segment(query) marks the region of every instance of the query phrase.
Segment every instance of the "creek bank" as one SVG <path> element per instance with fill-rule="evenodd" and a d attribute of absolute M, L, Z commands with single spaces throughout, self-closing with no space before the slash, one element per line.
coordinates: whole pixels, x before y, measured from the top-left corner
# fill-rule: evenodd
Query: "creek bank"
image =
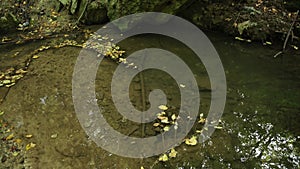
<path fill-rule="evenodd" d="M 297 0 L 289 1 L 280 0 L 268 1 L 256 0 L 258 1 L 240 1 L 232 0 L 218 1 L 220 0 L 206 1 L 182 0 L 175 2 L 171 2 L 166 0 L 143 2 L 139 0 L 135 1 L 131 1 L 127 0 L 123 1 L 111 0 L 113 1 L 85 0 L 80 1 L 76 0 L 59 0 L 51 1 L 47 0 L 37 1 L 30 1 L 26 0 L 20 1 L 12 1 L 4 0 L 3 5 L 0 9 L 0 30 L 1 34 L 6 34 L 12 31 L 22 31 L 19 33 L 29 32 L 44 38 L 45 35 L 68 31 L 77 30 L 79 23 L 88 25 L 95 24 L 102 24 L 126 15 L 141 12 L 155 11 L 178 15 L 191 21 L 202 29 L 205 29 L 222 32 L 233 36 L 256 41 L 275 41 L 279 39 L 284 40 L 294 20 L 293 31 L 293 39 L 297 39 L 300 35 L 300 17 L 296 16 L 296 12 L 299 8 L 300 4 Z M 126 23 L 122 29 L 126 29 L 129 26 Z"/>

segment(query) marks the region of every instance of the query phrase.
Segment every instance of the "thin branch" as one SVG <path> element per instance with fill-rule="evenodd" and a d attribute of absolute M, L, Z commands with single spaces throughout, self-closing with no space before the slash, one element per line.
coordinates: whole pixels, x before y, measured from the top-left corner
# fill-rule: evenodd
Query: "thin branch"
<path fill-rule="evenodd" d="M 78 24 L 83 16 L 83 15 L 85 12 L 87 8 L 87 4 L 88 5 L 90 0 L 87 0 L 83 9 L 83 10 L 78 18 L 76 22 L 76 24 Z"/>
<path fill-rule="evenodd" d="M 291 34 L 292 32 L 292 37 L 293 39 L 293 34 L 292 30 L 293 28 L 299 13 L 299 9 L 296 13 L 296 15 L 292 23 L 285 39 L 283 46 L 282 51 L 281 51 L 277 53 L 273 56 L 275 58 L 281 54 L 283 54 L 286 48 L 286 47 L 289 37 Z"/>
<path fill-rule="evenodd" d="M 292 24 L 291 25 L 290 29 L 289 30 L 286 38 L 283 46 L 283 52 L 285 50 L 289 37 L 291 33 L 292 29 L 294 26 L 296 20 L 298 16 L 299 10 L 298 10 Z"/>

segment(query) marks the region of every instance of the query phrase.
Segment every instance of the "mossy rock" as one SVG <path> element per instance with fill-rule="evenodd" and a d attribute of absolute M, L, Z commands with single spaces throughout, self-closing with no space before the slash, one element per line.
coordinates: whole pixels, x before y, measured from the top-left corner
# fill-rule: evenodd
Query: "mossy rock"
<path fill-rule="evenodd" d="M 103 2 L 103 3 L 107 10 L 107 15 L 110 20 L 114 20 L 127 15 L 134 14 L 142 12 L 162 12 L 170 14 L 176 14 L 181 7 L 188 3 L 192 1 L 193 0 L 180 0 L 176 1 L 164 0 L 151 0 L 153 1 L 137 0 L 134 1 L 130 0 L 121 0 L 123 1 L 115 0 L 111 0 L 109 1 L 107 0 Z M 129 28 L 131 28 L 130 27 L 129 23 L 120 23 L 119 25 L 121 30 L 125 30 Z"/>
<path fill-rule="evenodd" d="M 85 24 L 89 25 L 96 24 L 100 24 L 104 23 L 108 21 L 107 12 L 107 10 L 102 2 L 98 1 L 94 1 L 90 3 L 89 4 L 88 0 L 82 0 L 81 2 L 80 0 L 79 8 L 76 14 L 78 19 L 79 17 L 80 19 L 80 21 Z M 81 17 L 82 13 L 84 15 Z"/>
<path fill-rule="evenodd" d="M 9 33 L 15 31 L 16 31 L 17 25 L 18 25 L 18 21 L 16 17 L 13 14 L 9 13 L 4 16 L 0 17 L 0 34 L 4 34 Z"/>
<path fill-rule="evenodd" d="M 84 23 L 89 25 L 92 24 L 100 24 L 104 23 L 108 21 L 107 12 L 106 8 L 100 3 L 96 1 L 95 1 L 91 3 L 87 6 L 85 17 Z"/>

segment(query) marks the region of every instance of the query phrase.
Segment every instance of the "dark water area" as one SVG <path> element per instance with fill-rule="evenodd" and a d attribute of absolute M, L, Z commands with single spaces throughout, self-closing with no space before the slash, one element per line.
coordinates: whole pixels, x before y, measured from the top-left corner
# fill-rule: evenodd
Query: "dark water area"
<path fill-rule="evenodd" d="M 76 47 L 67 47 L 56 49 L 49 49 L 38 54 L 39 58 L 32 61 L 27 74 L 9 89 L 0 86 L 1 98 L 5 95 L 5 99 L 0 105 L 0 110 L 6 112 L 2 116 L 14 126 L 15 135 L 23 139 L 25 143 L 34 142 L 37 146 L 23 153 L 24 162 L 21 164 L 27 168 L 142 168 L 198 168 L 299 168 L 300 158 L 299 142 L 300 136 L 300 52 L 295 50 L 289 50 L 283 57 L 272 58 L 280 50 L 280 46 L 264 46 L 260 43 L 239 42 L 230 37 L 214 33 L 208 32 L 206 33 L 218 52 L 224 67 L 227 83 L 227 95 L 226 106 L 218 128 L 209 140 L 195 146 L 189 146 L 183 143 L 174 148 L 178 153 L 176 158 L 170 158 L 165 162 L 158 161 L 158 156 L 142 159 L 134 159 L 118 156 L 97 147 L 95 143 L 87 137 L 77 119 L 72 100 L 72 75 L 75 63 L 81 49 Z M 118 45 L 126 51 L 126 56 L 135 51 L 145 48 L 161 48 L 172 52 L 184 60 L 193 72 L 198 85 L 201 97 L 199 115 L 207 116 L 211 99 L 211 88 L 209 78 L 204 66 L 191 50 L 177 41 L 166 37 L 153 35 L 131 37 Z M 99 106 L 103 108 L 103 115 L 112 127 L 122 133 L 137 137 L 144 137 L 156 135 L 160 132 L 153 127 L 153 123 L 148 123 L 144 126 L 123 118 L 116 109 L 111 98 L 111 81 L 113 73 L 119 65 L 111 60 L 105 59 L 101 62 L 97 75 L 95 88 Z M 164 91 L 167 96 L 168 105 L 175 114 L 180 106 L 180 88 L 171 76 L 159 70 L 146 70 L 142 72 L 144 88 L 142 90 L 140 76 L 136 76 L 130 85 L 130 100 L 137 110 L 143 110 L 143 94 L 147 98 L 151 91 L 158 88 Z M 53 44 L 53 40 L 40 41 L 19 46 L 10 47 L 9 50 L 0 45 L 0 71 L 10 67 L 20 67 L 27 58 L 27 54 L 39 46 Z M 187 138 L 197 134 L 202 128 L 203 124 L 195 123 Z M 7 168 L 17 168 L 5 163 L 0 164 Z M 27 139 L 23 137 L 27 134 L 32 134 L 33 138 Z M 151 105 L 146 98 L 146 109 Z M 17 52 L 17 56 L 11 57 Z"/>

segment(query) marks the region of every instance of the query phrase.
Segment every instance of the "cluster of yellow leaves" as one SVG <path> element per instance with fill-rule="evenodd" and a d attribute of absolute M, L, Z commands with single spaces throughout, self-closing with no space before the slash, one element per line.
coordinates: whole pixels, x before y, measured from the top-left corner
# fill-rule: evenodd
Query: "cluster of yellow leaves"
<path fill-rule="evenodd" d="M 178 125 L 176 121 L 177 117 L 175 114 L 172 114 L 171 117 L 168 117 L 165 111 L 169 109 L 168 108 L 166 105 L 161 105 L 157 107 L 161 110 L 163 111 L 157 114 L 157 119 L 160 121 L 153 124 L 154 127 L 161 127 L 163 131 L 168 131 L 170 130 L 170 126 L 167 124 L 175 124 L 174 129 L 175 127 L 175 131 L 178 127 Z"/>
<path fill-rule="evenodd" d="M 167 155 L 166 153 L 162 154 L 159 158 L 159 161 L 165 162 L 169 160 L 169 158 L 175 158 L 176 157 L 178 152 L 177 152 L 173 147 Z"/>
<path fill-rule="evenodd" d="M 22 69 L 18 69 L 12 68 L 14 67 L 10 68 L 4 71 L 5 72 L 0 72 L 0 87 L 4 86 L 9 88 L 10 87 L 14 85 L 15 85 L 16 81 L 22 78 L 23 76 L 28 72 Z"/>
<path fill-rule="evenodd" d="M 185 144 L 192 146 L 193 146 L 197 145 L 198 141 L 197 140 L 197 136 L 193 136 L 190 138 L 185 139 Z"/>

